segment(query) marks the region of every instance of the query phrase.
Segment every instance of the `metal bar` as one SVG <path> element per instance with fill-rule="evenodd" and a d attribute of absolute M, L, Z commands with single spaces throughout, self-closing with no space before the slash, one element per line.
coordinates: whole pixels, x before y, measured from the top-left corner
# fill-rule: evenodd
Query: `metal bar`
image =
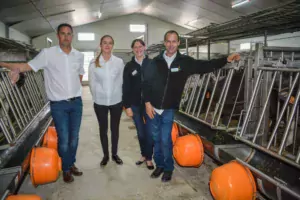
<path fill-rule="evenodd" d="M 188 43 L 188 38 L 185 39 L 186 45 L 186 53 L 187 57 L 189 54 L 188 50 L 189 46 Z"/>
<path fill-rule="evenodd" d="M 235 70 L 231 69 L 228 76 L 229 76 L 228 84 L 227 85 L 225 90 L 225 94 L 224 95 L 221 103 L 221 107 L 219 111 L 219 114 L 217 118 L 216 126 L 218 126 L 221 116 L 221 115 L 223 111 L 224 106 L 227 98 L 229 88 L 231 84 L 231 82 L 233 75 L 234 71 Z"/>
<path fill-rule="evenodd" d="M 230 52 L 230 41 L 229 39 L 227 44 L 228 44 L 227 48 L 228 46 L 227 50 L 227 53 L 229 56 Z"/>
<path fill-rule="evenodd" d="M 6 83 L 10 86 L 12 93 L 14 97 L 17 102 L 17 106 L 18 105 L 20 110 L 23 115 L 22 117 L 23 117 L 26 124 L 29 120 L 29 118 L 30 117 L 26 116 L 26 107 L 24 110 L 24 104 L 21 103 L 23 103 L 21 98 L 18 95 L 16 91 L 15 93 L 15 88 L 16 88 L 18 87 L 14 87 L 11 82 L 7 74 L 7 72 L 5 75 L 6 79 Z"/>
<path fill-rule="evenodd" d="M 22 124 L 22 127 L 24 127 L 26 123 L 23 118 L 25 116 L 22 116 L 23 111 L 19 109 L 20 105 L 19 104 L 19 100 L 16 98 L 15 97 L 13 90 L 13 88 L 11 84 L 10 85 L 10 80 L 6 81 L 8 80 L 6 79 L 4 74 L 2 73 L 1 72 L 2 79 L 4 82 L 4 84 L 9 94 L 9 98 L 10 97 L 12 101 L 14 106 L 15 106 L 16 111 Z"/>
<path fill-rule="evenodd" d="M 296 118 L 294 122 L 294 128 L 293 143 L 293 152 L 292 152 L 294 156 L 296 154 L 297 140 L 297 133 L 298 129 L 297 126 L 298 128 L 299 113 L 299 105 L 297 105 L 297 109 L 295 118 Z M 296 103 L 298 102 L 293 102 Z"/>
<path fill-rule="evenodd" d="M 283 116 L 285 110 L 287 106 L 292 93 L 296 83 L 299 77 L 299 73 L 297 73 L 293 83 L 292 88 L 291 88 L 287 98 L 285 101 L 284 105 L 280 114 L 279 119 L 278 119 L 276 124 L 274 128 L 269 142 L 267 146 L 267 149 L 269 149 L 272 143 L 272 139 L 273 140 L 277 130 L 279 126 L 279 124 Z"/>
<path fill-rule="evenodd" d="M 45 90 L 45 86 L 43 81 L 42 78 L 42 72 L 38 72 L 40 73 L 35 73 L 37 76 L 38 80 L 38 84 L 40 87 L 44 98 L 45 104 L 47 101 L 47 95 Z"/>
<path fill-rule="evenodd" d="M 203 85 L 204 82 L 207 75 L 208 74 L 204 74 L 201 79 L 201 82 L 199 87 L 200 89 L 198 90 L 202 91 Z M 199 107 L 197 114 L 197 119 L 199 117 L 201 108 L 200 109 L 200 104 Z"/>
<path fill-rule="evenodd" d="M 211 48 L 210 40 L 207 41 L 208 51 L 208 60 L 210 60 L 210 56 Z"/>
<path fill-rule="evenodd" d="M 17 92 L 21 100 L 23 101 L 25 109 L 29 118 L 33 117 L 32 111 L 27 100 L 27 96 L 25 96 L 23 91 L 21 87 L 19 91 L 19 89 L 20 88 L 16 87 Z"/>
<path fill-rule="evenodd" d="M 198 116 L 201 112 L 204 100 L 206 95 L 204 94 L 206 94 L 209 82 L 210 81 L 211 73 L 209 73 L 207 79 L 203 92 L 203 93 L 199 107 L 199 109 L 197 115 Z M 204 83 L 204 80 L 203 81 Z"/>
<path fill-rule="evenodd" d="M 4 114 L 8 122 L 8 124 L 14 137 L 16 137 L 16 132 L 12 122 L 7 111 L 5 107 L 5 104 L 1 98 L 0 97 L 0 102 L 3 109 Z"/>
<path fill-rule="evenodd" d="M 218 72 L 215 84 L 214 85 L 214 86 L 211 96 L 207 110 L 205 115 L 205 119 L 203 120 L 206 120 L 211 107 L 212 102 L 214 97 L 215 91 L 217 87 L 221 72 L 221 70 L 218 70 Z"/>
<path fill-rule="evenodd" d="M 17 125 L 18 125 L 21 130 L 23 126 L 21 124 L 19 120 L 16 112 L 10 99 L 9 96 L 6 91 L 3 81 L 0 81 L 0 86 L 2 90 L 9 105 L 13 114 L 14 118 L 16 119 Z"/>
<path fill-rule="evenodd" d="M 276 117 L 276 121 L 278 121 L 280 113 L 280 100 L 278 97 L 277 103 L 277 108 Z M 280 92 L 282 88 L 282 73 L 280 73 L 280 78 L 279 82 L 278 95 L 279 97 Z M 274 148 L 277 144 L 277 133 L 275 136 L 274 143 Z M 274 123 L 276 123 L 275 121 Z"/>
<path fill-rule="evenodd" d="M 29 74 L 28 76 L 31 83 L 33 89 L 35 93 L 35 97 L 38 103 L 40 109 L 41 108 L 43 107 L 43 104 L 40 100 L 39 95 L 38 97 L 39 92 L 37 86 L 34 82 L 34 80 L 32 74 L 33 73 L 29 73 Z"/>
<path fill-rule="evenodd" d="M 199 98 L 200 98 L 201 93 L 202 89 L 201 91 L 199 87 L 199 89 L 198 94 L 196 99 L 194 108 L 192 114 L 193 116 L 195 113 L 195 112 Z M 206 96 L 204 94 L 206 93 L 204 92 L 202 96 Z M 197 86 L 198 88 L 198 84 L 197 82 Z M 204 81 L 203 79 L 202 83 Z M 208 79 L 209 81 L 209 78 Z"/>
<path fill-rule="evenodd" d="M 191 96 L 190 103 L 188 107 L 188 111 L 187 111 L 189 114 L 193 103 L 194 98 L 198 85 L 198 81 L 202 79 L 198 79 L 200 78 L 200 75 L 196 75 L 195 85 L 194 85 Z M 194 106 L 196 106 L 195 104 Z"/>
<path fill-rule="evenodd" d="M 38 103 L 36 101 L 33 89 L 31 87 L 29 78 L 28 80 L 27 78 L 24 85 L 25 87 L 26 93 L 29 94 L 30 100 L 31 100 L 31 104 L 36 114 L 38 111 L 37 107 Z"/>
<path fill-rule="evenodd" d="M 255 168 L 247 163 L 238 158 L 236 158 L 237 161 L 248 168 L 252 171 L 256 173 L 260 176 L 264 178 L 275 185 L 283 190 L 289 194 L 299 199 L 300 199 L 300 194 L 299 194 L 292 190 L 287 187 L 281 183 L 272 178 L 268 176 L 264 173 Z"/>
<path fill-rule="evenodd" d="M 228 83 L 230 77 L 228 76 L 227 76 L 224 84 L 222 88 L 222 90 L 218 101 L 215 108 L 212 120 L 212 124 L 214 122 L 215 118 L 217 115 L 219 108 L 221 104 L 222 99 Z"/>
<path fill-rule="evenodd" d="M 39 83 L 36 73 L 33 73 L 32 76 L 33 81 L 37 84 L 35 84 L 37 89 L 38 90 L 40 95 L 41 95 L 41 100 L 40 98 L 41 102 L 41 103 L 43 106 L 45 102 L 43 101 L 42 100 L 44 99 L 43 94 L 40 83 Z"/>
<path fill-rule="evenodd" d="M 192 77 L 189 77 L 185 86 L 183 94 L 184 94 L 184 98 L 182 98 L 180 104 L 180 108 L 182 108 L 183 103 L 187 101 L 188 99 L 187 95 L 188 96 L 187 92 L 188 94 L 188 90 L 189 88 L 191 83 Z"/>
<path fill-rule="evenodd" d="M 274 157 L 291 165 L 299 169 L 300 169 L 300 165 L 292 160 L 286 158 L 278 154 L 277 153 L 277 152 L 272 151 L 260 145 L 253 143 L 250 141 L 239 136 L 236 136 L 235 138 L 255 148 L 268 154 L 273 157 Z"/>
<path fill-rule="evenodd" d="M 264 35 L 264 46 L 267 47 L 268 46 L 267 41 L 267 30 L 265 30 Z"/>
<path fill-rule="evenodd" d="M 6 139 L 9 144 L 13 141 L 13 139 L 6 128 L 5 124 L 2 117 L 0 119 L 0 126 L 4 135 L 5 135 Z"/>
<path fill-rule="evenodd" d="M 16 93 L 17 93 L 17 97 L 21 100 L 21 103 L 24 109 L 26 114 L 25 115 L 27 118 L 27 123 L 30 119 L 31 117 L 30 113 L 31 115 L 30 110 L 28 105 L 27 107 L 26 100 L 26 96 L 22 96 L 18 87 L 15 87 Z"/>
<path fill-rule="evenodd" d="M 260 70 L 258 74 L 257 80 L 254 88 L 253 95 L 251 97 L 248 110 L 246 114 L 242 128 L 240 134 L 241 137 L 244 132 L 246 127 L 247 127 L 249 118 L 250 117 L 250 113 L 252 112 L 254 101 L 254 99 L 256 99 L 258 89 L 260 85 L 261 81 L 261 79 L 262 71 Z"/>
<path fill-rule="evenodd" d="M 277 71 L 275 71 L 273 77 L 269 91 L 266 98 L 266 102 L 265 102 L 261 113 L 260 116 L 256 130 L 252 141 L 254 144 L 257 137 L 262 121 L 265 115 L 265 113 L 267 106 L 269 103 L 270 96 L 272 92 L 272 89 L 274 85 L 277 74 Z"/>
<path fill-rule="evenodd" d="M 199 44 L 197 42 L 197 59 L 199 59 Z"/>
<path fill-rule="evenodd" d="M 298 103 L 300 96 L 300 89 L 299 87 L 297 94 L 294 105 L 293 106 L 292 110 L 290 114 L 289 121 L 288 119 L 288 124 L 286 126 L 285 132 L 281 143 L 280 148 L 278 153 L 281 155 L 285 146 L 286 141 L 289 131 L 291 124 L 292 123 L 295 112 L 298 105 Z M 287 99 L 289 102 L 290 97 Z"/>
<path fill-rule="evenodd" d="M 300 147 L 298 151 L 299 152 L 296 159 L 296 163 L 300 164 L 299 163 L 300 159 Z"/>
<path fill-rule="evenodd" d="M 266 67 L 260 67 L 256 68 L 259 70 L 268 71 L 276 71 L 291 72 L 300 72 L 300 68 L 286 68 L 288 67 L 284 68 L 276 68 L 270 65 L 263 65 Z"/>
<path fill-rule="evenodd" d="M 235 115 L 234 114 L 235 109 L 236 105 L 236 104 L 241 103 L 245 103 L 243 102 L 237 102 L 238 100 L 238 96 L 239 98 L 240 93 L 244 80 L 246 72 L 246 69 L 244 69 L 244 70 L 241 81 L 237 94 L 233 108 L 229 118 L 229 122 L 227 126 L 228 129 L 230 124 L 230 123 L 233 116 L 239 116 L 239 114 Z"/>

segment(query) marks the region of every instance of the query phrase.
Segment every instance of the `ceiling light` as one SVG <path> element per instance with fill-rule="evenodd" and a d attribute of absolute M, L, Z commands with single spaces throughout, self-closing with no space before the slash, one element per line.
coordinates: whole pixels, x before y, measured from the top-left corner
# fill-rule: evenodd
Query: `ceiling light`
<path fill-rule="evenodd" d="M 239 0 L 232 2 L 232 8 L 240 6 L 246 3 L 249 3 L 251 1 L 249 0 Z"/>

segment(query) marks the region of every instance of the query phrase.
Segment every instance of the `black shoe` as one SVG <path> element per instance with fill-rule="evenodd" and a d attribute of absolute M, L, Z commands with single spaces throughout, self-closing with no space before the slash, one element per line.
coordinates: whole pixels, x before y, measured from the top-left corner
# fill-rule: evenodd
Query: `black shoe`
<path fill-rule="evenodd" d="M 172 171 L 165 171 L 162 177 L 162 182 L 167 182 L 171 180 L 172 178 Z"/>
<path fill-rule="evenodd" d="M 153 172 L 151 175 L 151 178 L 157 178 L 163 173 L 164 169 L 162 168 L 157 167 Z"/>
<path fill-rule="evenodd" d="M 144 163 L 145 161 L 146 160 L 142 161 L 140 161 L 140 160 L 136 162 L 136 165 L 140 165 Z"/>
<path fill-rule="evenodd" d="M 149 170 L 153 170 L 154 168 L 153 164 L 152 163 L 151 161 L 151 165 L 148 165 L 148 161 L 146 161 L 146 165 Z"/>
<path fill-rule="evenodd" d="M 119 157 L 118 155 L 114 155 L 113 157 L 112 155 L 112 160 L 114 160 L 117 164 L 122 165 L 123 163 L 123 162 Z"/>
<path fill-rule="evenodd" d="M 100 164 L 102 166 L 108 165 L 107 164 L 109 160 L 109 157 L 108 156 L 104 156 Z"/>

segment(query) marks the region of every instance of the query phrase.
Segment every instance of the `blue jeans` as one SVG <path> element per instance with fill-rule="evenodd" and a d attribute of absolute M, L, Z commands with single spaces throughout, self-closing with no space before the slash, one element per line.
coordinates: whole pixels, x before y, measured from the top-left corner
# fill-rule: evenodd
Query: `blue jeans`
<path fill-rule="evenodd" d="M 149 123 L 147 123 L 149 120 L 150 119 L 146 113 L 145 108 L 142 106 L 131 106 L 131 108 L 133 112 L 133 118 L 137 131 L 138 138 L 140 146 L 141 154 L 142 156 L 146 158 L 146 160 L 152 160 L 153 150 L 153 143 L 152 136 L 150 130 Z M 144 118 L 146 123 L 146 125 L 144 122 Z"/>
<path fill-rule="evenodd" d="M 173 171 L 174 169 L 173 152 L 173 145 L 171 135 L 172 127 L 174 116 L 174 110 L 170 109 L 166 109 L 168 110 L 164 110 L 162 114 L 160 115 L 156 113 L 154 116 L 154 118 L 149 120 L 149 122 L 151 125 L 151 129 L 154 142 L 154 160 L 156 164 L 156 167 L 163 168 L 165 172 L 166 171 Z"/>
<path fill-rule="evenodd" d="M 71 101 L 62 101 L 50 102 L 51 113 L 54 122 L 58 137 L 58 152 L 62 160 L 62 170 L 65 172 L 69 171 L 70 167 L 75 163 L 76 159 L 76 153 L 78 145 L 79 133 L 81 123 L 82 115 L 82 101 L 81 97 Z"/>

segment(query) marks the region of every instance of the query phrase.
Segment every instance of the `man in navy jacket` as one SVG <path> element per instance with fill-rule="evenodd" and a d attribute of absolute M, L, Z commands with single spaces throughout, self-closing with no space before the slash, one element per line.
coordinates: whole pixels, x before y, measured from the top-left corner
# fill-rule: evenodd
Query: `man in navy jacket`
<path fill-rule="evenodd" d="M 228 62 L 232 62 L 234 60 L 239 60 L 240 56 L 237 54 L 233 54 L 227 57 L 206 61 L 208 60 L 196 60 L 188 56 L 180 54 L 178 50 L 179 43 L 179 34 L 175 31 L 172 30 L 167 32 L 164 37 L 164 43 L 166 50 L 156 57 L 153 60 L 144 70 L 143 95 L 145 102 L 147 115 L 150 117 L 151 129 L 154 142 L 154 158 L 156 165 L 156 169 L 151 175 L 152 178 L 158 178 L 163 172 L 162 181 L 165 182 L 170 181 L 172 177 L 172 173 L 174 169 L 174 162 L 172 157 L 173 146 L 172 144 L 171 133 L 174 116 L 174 111 L 178 109 L 185 83 L 189 76 L 195 74 L 200 74 L 209 73 L 222 67 Z"/>

